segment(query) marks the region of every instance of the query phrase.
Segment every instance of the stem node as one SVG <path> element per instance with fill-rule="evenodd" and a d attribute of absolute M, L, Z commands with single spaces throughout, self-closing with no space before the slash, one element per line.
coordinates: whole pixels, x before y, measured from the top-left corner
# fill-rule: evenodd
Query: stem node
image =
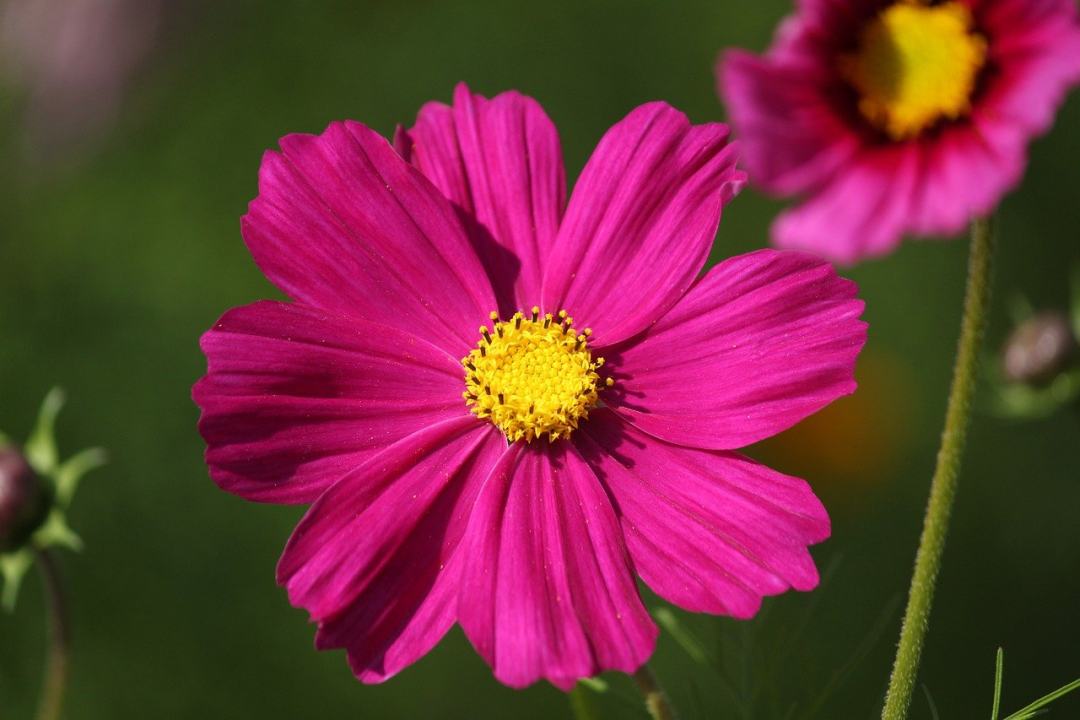
<path fill-rule="evenodd" d="M 650 667 L 646 664 L 640 667 L 632 676 L 643 696 L 646 707 L 652 720 L 676 720 L 676 715 L 670 701 Z"/>

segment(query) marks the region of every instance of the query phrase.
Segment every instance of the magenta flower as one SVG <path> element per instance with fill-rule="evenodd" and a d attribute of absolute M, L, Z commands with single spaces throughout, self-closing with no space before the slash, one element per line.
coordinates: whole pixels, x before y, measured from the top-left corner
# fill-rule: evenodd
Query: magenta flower
<path fill-rule="evenodd" d="M 639 107 L 605 134 L 568 201 L 556 129 L 536 102 L 511 91 L 488 101 L 461 85 L 452 106 L 427 104 L 410 130 L 398 132 L 395 149 L 371 129 L 354 122 L 332 123 L 322 135 L 289 135 L 263 159 L 258 197 L 243 220 L 243 236 L 259 267 L 294 303 L 263 302 L 229 311 L 201 340 L 210 368 L 194 389 L 212 477 L 223 489 L 259 502 L 313 503 L 290 540 L 278 566 L 278 580 L 318 624 L 317 647 L 346 649 L 353 672 L 364 682 L 382 682 L 422 656 L 457 622 L 501 682 L 520 688 L 544 677 L 561 688 L 605 670 L 633 671 L 649 658 L 657 633 L 636 588 L 635 573 L 661 596 L 689 610 L 750 618 L 765 595 L 813 588 L 819 579 L 807 546 L 829 536 L 828 516 L 805 482 L 774 471 L 732 451 L 783 430 L 854 388 L 853 365 L 866 336 L 855 286 L 809 255 L 762 251 L 727 260 L 698 278 L 712 246 L 722 207 L 744 182 L 723 124 L 694 125 L 663 102 Z"/>
<path fill-rule="evenodd" d="M 743 142 L 745 161 L 754 181 L 773 195 L 805 197 L 804 203 L 782 214 L 772 226 L 773 241 L 780 247 L 806 249 L 845 263 L 890 253 L 905 235 L 953 235 L 974 217 L 987 214 L 1022 177 L 1029 140 L 1048 129 L 1067 90 L 1080 80 L 1080 31 L 1075 0 L 895 0 L 799 0 L 797 13 L 781 24 L 772 47 L 762 58 L 740 50 L 727 52 L 718 66 L 719 88 Z"/>

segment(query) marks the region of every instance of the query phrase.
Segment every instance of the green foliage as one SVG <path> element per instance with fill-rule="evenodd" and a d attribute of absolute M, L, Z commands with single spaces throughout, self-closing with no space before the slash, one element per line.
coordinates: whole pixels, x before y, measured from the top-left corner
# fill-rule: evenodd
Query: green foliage
<path fill-rule="evenodd" d="M 821 664 L 820 658 L 798 652 L 800 641 L 820 619 L 822 608 L 836 601 L 835 590 L 841 559 L 835 557 L 823 570 L 820 585 L 811 597 L 768 598 L 757 616 L 747 621 L 726 619 L 699 627 L 695 617 L 663 605 L 651 611 L 665 638 L 670 639 L 707 678 L 700 687 L 692 680 L 690 690 L 692 697 L 677 704 L 683 718 L 731 717 L 746 720 L 815 720 L 835 717 L 844 693 L 850 690 L 858 674 L 866 670 L 866 661 L 876 653 L 888 653 L 887 634 L 894 628 L 902 597 L 894 595 L 843 639 L 845 651 L 833 663 Z M 665 683 L 669 692 L 676 693 L 680 680 L 674 677 Z M 699 691 L 706 687 L 712 697 L 702 698 Z"/>
<path fill-rule="evenodd" d="M 1080 678 L 1071 682 L 1034 701 L 1021 709 L 1007 716 L 1004 720 L 1029 720 L 1048 711 L 1048 706 L 1056 700 L 1080 688 Z M 999 717 L 1003 675 L 1003 649 L 999 647 L 997 651 L 994 693 L 991 720 L 998 720 Z"/>
<path fill-rule="evenodd" d="M 933 699 L 932 695 L 925 683 L 920 685 L 925 696 L 932 720 L 940 720 L 940 718 L 936 704 Z"/>
<path fill-rule="evenodd" d="M 582 681 L 571 691 L 569 698 L 572 713 L 575 720 L 601 720 L 601 717 L 591 694 L 593 690 L 588 682 Z"/>
<path fill-rule="evenodd" d="M 689 630 L 684 627 L 672 610 L 666 607 L 661 607 L 654 610 L 653 615 L 659 626 L 671 636 L 695 663 L 706 664 L 710 661 L 703 645 Z"/>
<path fill-rule="evenodd" d="M 1000 709 L 1000 700 L 1002 687 L 1003 673 L 1003 649 L 999 647 L 996 654 L 996 658 L 994 694 L 991 720 L 998 720 Z"/>
<path fill-rule="evenodd" d="M 996 367 L 996 362 L 990 361 L 987 369 L 994 391 L 990 401 L 993 414 L 1006 419 L 1031 420 L 1048 417 L 1064 407 L 1080 399 L 1080 367 L 1059 374 L 1046 386 L 1033 386 L 1021 383 L 1009 383 L 1000 378 L 1000 373 Z"/>

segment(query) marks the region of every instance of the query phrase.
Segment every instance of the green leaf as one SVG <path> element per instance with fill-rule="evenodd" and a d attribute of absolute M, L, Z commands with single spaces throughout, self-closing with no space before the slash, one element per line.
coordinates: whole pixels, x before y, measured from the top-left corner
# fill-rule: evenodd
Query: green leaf
<path fill-rule="evenodd" d="M 1041 712 L 1047 705 L 1080 687 L 1080 678 L 1071 682 L 1033 702 L 1020 710 L 1008 716 L 1004 720 L 1028 720 Z"/>
<path fill-rule="evenodd" d="M 996 654 L 995 682 L 994 689 L 992 712 L 991 720 L 998 720 L 1000 712 L 1000 701 L 1002 688 L 1003 670 L 1003 649 L 999 647 Z"/>
<path fill-rule="evenodd" d="M 992 399 L 991 411 L 999 417 L 1013 419 L 1036 419 L 1048 416 L 1080 397 L 1080 367 L 1061 373 L 1048 385 L 1043 387 L 1033 387 L 1025 384 L 1000 382 L 995 384 L 996 393 Z"/>
<path fill-rule="evenodd" d="M 106 451 L 101 448 L 89 448 L 78 453 L 62 463 L 55 471 L 57 501 L 62 508 L 68 508 L 81 478 L 87 473 L 105 464 L 109 460 Z"/>
<path fill-rule="evenodd" d="M 708 655 L 702 644 L 693 633 L 684 627 L 677 617 L 669 608 L 663 607 L 654 610 L 653 615 L 657 622 L 696 663 L 704 665 L 709 663 Z"/>
<path fill-rule="evenodd" d="M 59 387 L 53 387 L 46 396 L 41 406 L 36 425 L 24 447 L 24 453 L 31 467 L 40 475 L 51 475 L 57 466 L 58 460 L 58 453 L 55 438 L 55 425 L 56 419 L 65 401 L 65 395 Z"/>
<path fill-rule="evenodd" d="M 584 681 L 580 681 L 570 693 L 569 700 L 573 717 L 577 720 L 600 720 L 600 716 L 595 705 L 595 703 L 588 686 Z"/>
<path fill-rule="evenodd" d="M 3 578 L 4 582 L 3 590 L 0 596 L 0 604 L 7 612 L 13 612 L 15 607 L 19 588 L 23 577 L 32 564 L 34 554 L 28 549 L 24 548 L 13 553 L 0 554 L 0 574 Z"/>
<path fill-rule="evenodd" d="M 828 682 L 823 685 L 818 694 L 810 705 L 810 712 L 805 712 L 804 717 L 815 717 L 821 710 L 826 702 L 831 696 L 862 663 L 866 656 L 873 650 L 892 621 L 900 606 L 902 595 L 895 594 L 883 608 L 871 627 L 840 668 L 834 671 Z"/>
<path fill-rule="evenodd" d="M 605 693 L 608 689 L 608 683 L 599 677 L 591 677 L 589 678 L 583 678 L 579 680 L 579 684 L 588 688 L 597 693 Z"/>
<path fill-rule="evenodd" d="M 921 683 L 921 687 L 926 698 L 931 716 L 931 720 L 941 720 L 935 703 L 929 690 L 929 689 L 925 683 Z"/>

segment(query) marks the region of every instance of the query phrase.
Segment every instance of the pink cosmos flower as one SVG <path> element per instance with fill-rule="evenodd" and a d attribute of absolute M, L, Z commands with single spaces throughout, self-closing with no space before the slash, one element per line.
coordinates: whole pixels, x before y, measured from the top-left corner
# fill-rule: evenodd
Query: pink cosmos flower
<path fill-rule="evenodd" d="M 773 195 L 805 197 L 804 203 L 782 214 L 772 227 L 773 241 L 780 247 L 807 249 L 844 263 L 891 252 L 904 234 L 947 235 L 958 234 L 973 217 L 987 214 L 1022 177 L 1030 138 L 1047 130 L 1064 95 L 1080 78 L 1080 27 L 1075 0 L 799 0 L 796 14 L 781 23 L 770 51 L 760 57 L 741 51 L 726 52 L 718 66 L 719 88 L 743 143 L 746 164 L 755 182 Z"/>
<path fill-rule="evenodd" d="M 605 134 L 567 202 L 559 139 L 538 103 L 513 91 L 488 100 L 461 85 L 452 107 L 432 102 L 392 145 L 355 121 L 332 123 L 322 135 L 289 135 L 262 160 L 259 192 L 241 226 L 257 265 L 294 303 L 262 302 L 229 311 L 201 340 L 210 368 L 194 389 L 212 478 L 225 490 L 262 503 L 312 503 L 281 557 L 277 579 L 318 624 L 317 647 L 346 649 L 354 673 L 366 683 L 385 680 L 422 656 L 457 622 L 501 682 L 517 687 L 545 678 L 561 688 L 607 669 L 634 671 L 651 655 L 657 631 L 638 594 L 635 573 L 665 599 L 690 610 L 750 618 L 766 595 L 813 588 L 819 579 L 807 546 L 829 536 L 829 517 L 804 481 L 778 473 L 733 451 L 783 430 L 854 388 L 853 365 L 866 336 L 855 286 L 813 256 L 766 250 L 730 259 L 698 277 L 712 246 L 722 207 L 744 183 L 725 125 L 698 125 L 662 102 L 641 106 Z"/>

